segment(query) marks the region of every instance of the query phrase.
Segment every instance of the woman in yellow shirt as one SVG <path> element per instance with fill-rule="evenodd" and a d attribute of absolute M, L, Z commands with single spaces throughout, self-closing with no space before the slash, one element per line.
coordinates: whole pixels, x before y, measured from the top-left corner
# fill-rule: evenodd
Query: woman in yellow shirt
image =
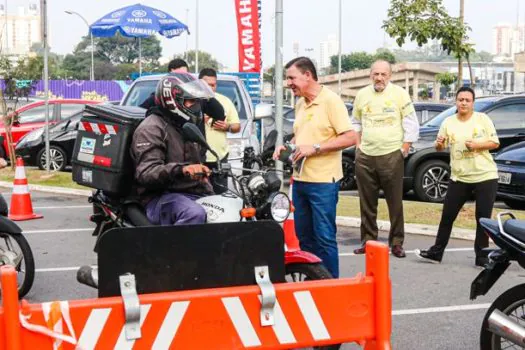
<path fill-rule="evenodd" d="M 474 246 L 476 255 L 475 264 L 483 267 L 488 261 L 487 257 L 483 256 L 482 249 L 488 246 L 488 237 L 479 223 L 479 218 L 491 217 L 497 190 L 497 167 L 489 151 L 495 149 L 500 145 L 493 123 L 487 115 L 473 111 L 475 92 L 469 87 L 462 87 L 457 91 L 456 98 L 457 113 L 445 120 L 442 124 L 435 143 L 435 148 L 439 151 L 448 147 L 450 151 L 450 158 L 451 174 L 447 193 L 443 205 L 443 209 L 435 244 L 427 250 L 416 250 L 415 255 L 428 262 L 440 263 L 451 234 L 453 223 L 464 204 L 474 193 L 476 202 L 476 236 Z"/>

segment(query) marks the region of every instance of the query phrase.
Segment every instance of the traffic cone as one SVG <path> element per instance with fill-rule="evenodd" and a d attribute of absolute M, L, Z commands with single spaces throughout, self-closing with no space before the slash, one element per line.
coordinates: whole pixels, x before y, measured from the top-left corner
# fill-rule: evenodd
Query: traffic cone
<path fill-rule="evenodd" d="M 24 164 L 22 158 L 18 157 L 16 163 L 16 167 L 15 174 L 13 191 L 11 199 L 11 203 L 8 217 L 12 220 L 18 221 L 42 218 L 43 215 L 33 213 L 33 211 L 30 194 L 28 188 L 28 182 L 25 173 Z"/>
<path fill-rule="evenodd" d="M 293 181 L 293 177 L 291 177 L 289 187 L 289 197 L 291 204 L 291 210 L 288 218 L 284 221 L 283 225 L 285 245 L 285 250 L 288 251 L 300 250 L 299 240 L 298 239 L 295 231 L 294 218 L 294 208 L 292 198 Z"/>

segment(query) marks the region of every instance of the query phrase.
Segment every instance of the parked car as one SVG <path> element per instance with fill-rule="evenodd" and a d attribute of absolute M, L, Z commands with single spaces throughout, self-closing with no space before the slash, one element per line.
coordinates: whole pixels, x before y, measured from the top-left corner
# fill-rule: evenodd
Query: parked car
<path fill-rule="evenodd" d="M 23 106 L 17 109 L 14 113 L 15 120 L 12 126 L 12 134 L 14 146 L 16 146 L 17 142 L 26 134 L 31 131 L 45 126 L 45 102 L 41 100 Z M 98 101 L 74 99 L 54 99 L 48 101 L 49 107 L 49 124 L 53 125 L 67 119 L 76 113 L 84 109 L 85 104 L 94 104 L 99 103 Z M 0 157 L 6 158 L 9 156 L 5 129 L 0 122 Z"/>
<path fill-rule="evenodd" d="M 255 153 L 259 155 L 260 147 L 256 132 L 256 126 L 254 122 L 256 112 L 253 106 L 248 92 L 243 82 L 236 76 L 222 74 L 218 74 L 217 85 L 217 92 L 230 98 L 237 110 L 241 124 L 241 132 L 234 134 L 228 133 L 227 138 L 229 146 L 229 161 L 236 167 L 241 168 L 244 154 L 244 149 L 249 146 L 253 147 Z M 157 83 L 164 74 L 144 76 L 135 80 L 120 102 L 120 105 L 129 106 L 138 106 L 150 96 L 155 90 Z"/>
<path fill-rule="evenodd" d="M 521 142 L 505 148 L 495 155 L 495 160 L 498 167 L 498 197 L 502 199 L 504 203 L 512 209 L 525 210 L 525 142 Z"/>
<path fill-rule="evenodd" d="M 405 161 L 404 184 L 404 192 L 413 190 L 418 200 L 429 202 L 442 202 L 447 192 L 450 170 L 449 164 L 450 160 L 448 150 L 437 152 L 434 147 L 434 142 L 442 122 L 448 117 L 456 113 L 456 107 L 453 106 L 421 126 L 419 141 L 413 144 Z M 493 120 L 500 142 L 500 149 L 525 140 L 525 96 L 500 97 L 482 97 L 475 100 L 474 107 L 475 111 L 486 113 Z M 354 172 L 353 162 L 355 155 L 355 146 L 343 151 L 343 156 L 352 160 L 352 167 L 348 170 Z"/>
<path fill-rule="evenodd" d="M 438 115 L 445 110 L 449 109 L 453 105 L 444 103 L 422 102 L 414 102 L 414 105 L 418 119 L 420 125 L 425 123 L 429 121 Z"/>
<path fill-rule="evenodd" d="M 61 171 L 65 170 L 66 166 L 70 165 L 73 151 L 78 131 L 79 123 L 83 113 L 81 110 L 69 118 L 54 125 L 49 128 L 50 155 L 50 171 Z M 46 169 L 45 139 L 44 134 L 45 128 L 41 127 L 28 133 L 20 139 L 16 146 L 15 150 L 16 154 L 22 157 L 26 165 L 37 166 L 42 170 Z"/>

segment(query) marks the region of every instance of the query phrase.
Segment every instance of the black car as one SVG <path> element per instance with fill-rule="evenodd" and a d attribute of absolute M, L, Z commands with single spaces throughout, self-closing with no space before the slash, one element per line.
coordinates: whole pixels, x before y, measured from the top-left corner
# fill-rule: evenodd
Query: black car
<path fill-rule="evenodd" d="M 420 133 L 420 139 L 412 145 L 408 156 L 405 160 L 404 187 L 405 193 L 413 189 L 417 199 L 428 202 L 442 202 L 446 194 L 450 173 L 449 160 L 449 154 L 447 150 L 439 152 L 434 149 L 434 142 L 442 122 L 448 117 L 456 113 L 456 107 L 453 106 L 421 126 Z M 493 120 L 500 142 L 500 149 L 525 140 L 525 96 L 513 96 L 511 97 L 482 97 L 475 100 L 474 107 L 475 111 L 486 113 Z M 353 163 L 355 152 L 355 147 L 343 150 L 343 156 L 352 161 L 352 167 L 348 170 L 354 173 Z"/>
<path fill-rule="evenodd" d="M 453 105 L 444 103 L 422 102 L 414 102 L 414 105 L 419 123 L 422 124 L 426 123 L 438 115 L 442 112 L 448 109 Z"/>
<path fill-rule="evenodd" d="M 525 142 L 520 142 L 502 150 L 494 157 L 498 167 L 498 197 L 502 199 L 504 203 L 512 209 L 525 210 Z"/>
<path fill-rule="evenodd" d="M 50 170 L 55 171 L 63 171 L 70 163 L 73 151 L 78 130 L 79 123 L 82 116 L 82 112 L 78 112 L 68 119 L 54 125 L 49 128 L 50 153 Z M 30 132 L 20 139 L 16 146 L 15 151 L 17 155 L 22 157 L 26 165 L 38 166 L 43 171 L 46 167 L 46 162 L 44 128 L 40 128 Z"/>

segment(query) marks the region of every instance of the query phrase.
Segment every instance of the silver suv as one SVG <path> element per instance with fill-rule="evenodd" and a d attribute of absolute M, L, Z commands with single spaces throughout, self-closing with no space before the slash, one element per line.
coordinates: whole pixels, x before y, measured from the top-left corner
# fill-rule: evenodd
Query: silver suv
<path fill-rule="evenodd" d="M 256 127 L 254 121 L 254 109 L 252 105 L 250 97 L 243 83 L 238 77 L 234 76 L 219 74 L 217 80 L 217 92 L 228 97 L 232 101 L 236 108 L 241 122 L 241 133 L 233 134 L 228 133 L 227 138 L 229 145 L 229 162 L 235 167 L 241 168 L 244 148 L 249 146 L 253 147 L 254 151 L 259 155 L 260 149 L 259 142 L 256 133 Z M 148 98 L 155 90 L 157 84 L 163 74 L 151 75 L 141 77 L 134 81 L 120 102 L 120 105 L 129 106 L 138 106 Z"/>

